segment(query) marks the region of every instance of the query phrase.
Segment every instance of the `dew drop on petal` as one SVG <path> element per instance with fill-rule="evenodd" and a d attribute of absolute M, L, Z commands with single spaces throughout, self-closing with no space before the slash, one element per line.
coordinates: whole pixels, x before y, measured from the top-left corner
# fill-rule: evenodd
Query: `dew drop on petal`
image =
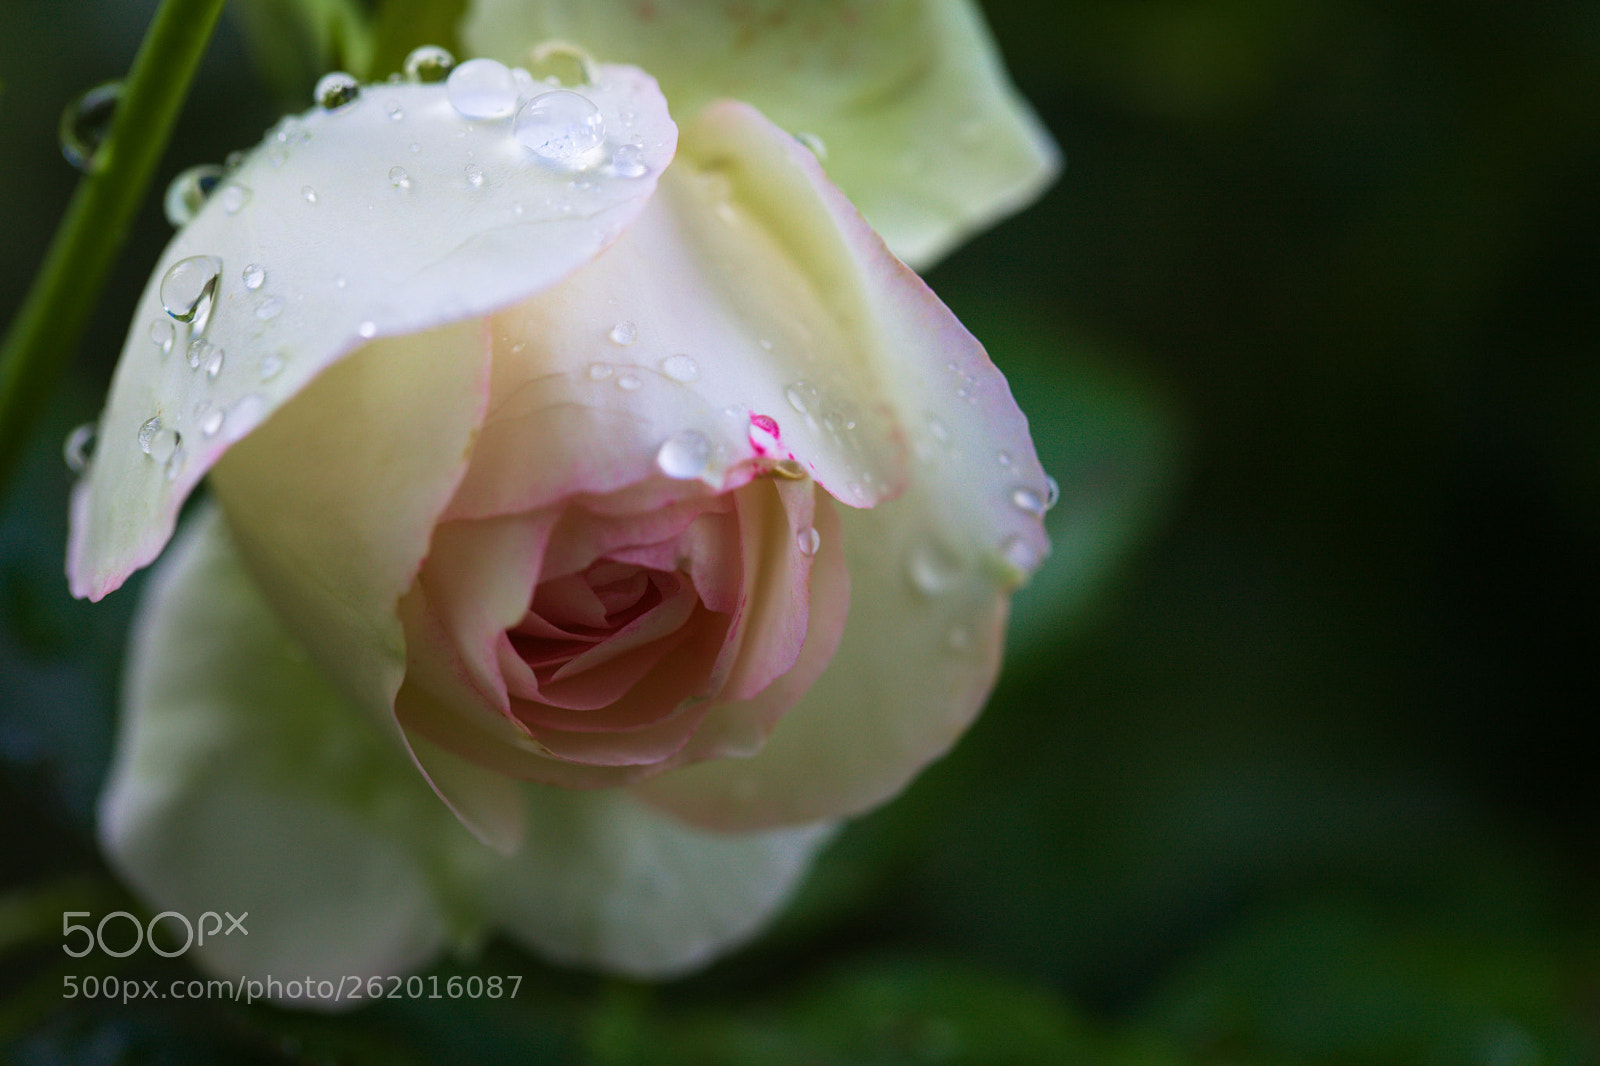
<path fill-rule="evenodd" d="M 181 434 L 172 429 L 163 427 L 158 426 L 150 435 L 147 441 L 141 437 L 141 445 L 149 456 L 159 463 L 165 463 L 171 458 L 181 443 Z"/>
<path fill-rule="evenodd" d="M 95 173 L 101 161 L 99 153 L 108 134 L 123 88 L 121 82 L 107 82 L 89 89 L 67 105 L 62 114 L 59 126 L 60 146 L 64 156 L 71 165 L 85 173 Z"/>
<path fill-rule="evenodd" d="M 152 343 L 161 350 L 162 355 L 169 354 L 174 344 L 175 331 L 171 321 L 167 319 L 157 319 L 152 321 L 149 332 Z"/>
<path fill-rule="evenodd" d="M 447 50 L 437 45 L 425 45 L 412 50 L 406 57 L 403 63 L 403 73 L 406 79 L 412 82 L 425 84 L 443 81 L 448 77 L 455 65 L 454 56 Z"/>
<path fill-rule="evenodd" d="M 803 380 L 792 382 L 785 390 L 785 396 L 790 405 L 798 414 L 809 414 L 812 408 L 816 405 L 819 395 L 815 386 Z"/>
<path fill-rule="evenodd" d="M 662 360 L 661 365 L 662 372 L 669 378 L 680 383 L 689 383 L 697 380 L 700 376 L 699 366 L 692 357 L 684 353 L 678 353 L 669 356 Z"/>
<path fill-rule="evenodd" d="M 375 322 L 368 320 L 360 323 L 357 330 L 358 334 L 364 339 L 370 339 L 376 336 L 378 328 Z"/>
<path fill-rule="evenodd" d="M 269 380 L 281 372 L 285 364 L 285 360 L 280 354 L 270 353 L 262 357 L 258 370 L 260 380 L 265 381 Z"/>
<path fill-rule="evenodd" d="M 209 164 L 203 164 L 188 168 L 177 175 L 168 185 L 163 200 L 164 214 L 170 224 L 176 228 L 184 227 L 197 215 L 225 173 L 222 167 Z"/>
<path fill-rule="evenodd" d="M 749 442 L 758 455 L 765 455 L 777 449 L 779 437 L 779 427 L 775 420 L 765 415 L 751 415 L 748 433 Z"/>
<path fill-rule="evenodd" d="M 269 296 L 259 301 L 254 310 L 255 318 L 262 321 L 268 321 L 278 316 L 284 308 L 285 302 L 283 298 L 278 296 Z"/>
<path fill-rule="evenodd" d="M 1039 516 L 1044 514 L 1047 509 L 1047 505 L 1044 498 L 1038 492 L 1026 487 L 1017 487 L 1011 492 L 1010 497 L 1012 503 L 1017 509 L 1029 514 Z"/>
<path fill-rule="evenodd" d="M 814 133 L 803 131 L 795 134 L 795 139 L 812 152 L 819 162 L 826 162 L 829 154 L 825 143 L 821 137 Z"/>
<path fill-rule="evenodd" d="M 215 409 L 208 414 L 200 421 L 200 430 L 203 437 L 209 438 L 215 435 L 223 426 L 225 419 L 225 412 L 221 409 Z"/>
<path fill-rule="evenodd" d="M 70 471 L 79 474 L 83 473 L 90 465 L 97 432 L 97 422 L 87 422 L 74 428 L 65 439 L 63 447 L 63 456 Z"/>
<path fill-rule="evenodd" d="M 187 462 L 188 454 L 186 449 L 179 443 L 175 442 L 172 452 L 165 461 L 165 479 L 170 482 L 175 481 L 181 474 Z M 175 439 L 179 436 L 174 434 Z"/>
<path fill-rule="evenodd" d="M 1001 555 L 1006 562 L 1024 574 L 1030 574 L 1037 569 L 1042 560 L 1038 552 L 1029 541 L 1020 535 L 1012 535 L 1003 541 L 1000 548 Z"/>
<path fill-rule="evenodd" d="M 151 443 L 156 434 L 161 430 L 162 424 L 159 416 L 153 416 L 140 425 L 137 435 L 137 442 L 142 452 L 149 454 L 151 450 Z"/>
<path fill-rule="evenodd" d="M 446 81 L 447 97 L 457 112 L 466 118 L 480 120 L 505 118 L 515 113 L 518 97 L 515 79 L 508 67 L 493 59 L 477 58 L 458 65 L 449 71 Z"/>
<path fill-rule="evenodd" d="M 332 111 L 350 104 L 360 97 L 360 83 L 354 76 L 342 71 L 335 71 L 324 75 L 315 85 L 313 96 L 316 103 L 325 110 Z"/>
<path fill-rule="evenodd" d="M 914 587 L 921 593 L 932 595 L 945 591 L 960 574 L 960 562 L 944 548 L 933 544 L 923 544 L 912 550 L 908 562 L 908 575 Z"/>
<path fill-rule="evenodd" d="M 224 364 L 225 350 L 220 347 L 213 347 L 206 354 L 203 367 L 208 379 L 214 379 L 220 374 Z"/>
<path fill-rule="evenodd" d="M 671 436 L 661 446 L 656 457 L 657 467 L 669 477 L 681 480 L 697 478 L 704 474 L 710 463 L 711 451 L 710 441 L 700 432 L 693 430 L 684 430 Z"/>
<path fill-rule="evenodd" d="M 219 202 L 226 213 L 230 215 L 237 214 L 250 200 L 252 193 L 248 187 L 235 183 L 229 183 L 217 194 Z"/>
<path fill-rule="evenodd" d="M 649 173 L 650 168 L 643 160 L 643 146 L 629 143 L 618 146 L 612 155 L 611 171 L 619 177 L 630 178 L 642 177 Z"/>
<path fill-rule="evenodd" d="M 261 288 L 265 281 L 265 270 L 261 265 L 253 263 L 247 265 L 242 272 L 241 277 L 245 288 L 250 291 L 255 291 Z"/>
<path fill-rule="evenodd" d="M 609 332 L 610 339 L 615 343 L 621 346 L 627 346 L 633 344 L 637 337 L 637 329 L 634 323 L 625 319 L 616 323 Z"/>
<path fill-rule="evenodd" d="M 554 90 L 534 97 L 519 110 L 514 126 L 514 135 L 518 141 L 544 159 L 559 162 L 570 162 L 578 159 L 596 148 L 603 142 L 605 134 L 604 119 L 598 107 L 585 96 L 566 90 Z"/>
<path fill-rule="evenodd" d="M 589 366 L 587 372 L 590 379 L 594 381 L 602 381 L 610 378 L 613 374 L 613 368 L 608 365 L 600 363 L 594 363 Z"/>
<path fill-rule="evenodd" d="M 192 323 L 196 331 L 203 330 L 215 298 L 217 284 L 222 268 L 222 261 L 214 255 L 189 256 L 172 265 L 163 276 L 159 289 L 159 293 L 163 308 L 170 317 L 178 321 Z"/>
<path fill-rule="evenodd" d="M 404 118 L 404 111 L 399 105 L 393 105 L 388 112 L 391 121 L 402 121 Z"/>
<path fill-rule="evenodd" d="M 1047 511 L 1055 507 L 1060 498 L 1060 488 L 1058 482 L 1053 477 L 1046 475 L 1046 494 L 1044 502 L 1044 506 Z"/>
<path fill-rule="evenodd" d="M 1013 461 L 1012 457 L 1008 451 L 1001 451 L 996 454 L 996 462 L 1003 468 L 1011 468 Z"/>
<path fill-rule="evenodd" d="M 388 179 L 393 187 L 401 189 L 409 189 L 412 183 L 408 173 L 404 168 L 397 165 L 390 168 L 388 172 Z"/>
<path fill-rule="evenodd" d="M 930 433 L 935 440 L 941 444 L 949 444 L 952 438 L 951 430 L 945 422 L 936 415 L 929 413 L 927 417 L 927 422 Z"/>
<path fill-rule="evenodd" d="M 312 186 L 308 185 L 302 187 L 301 194 L 303 199 L 309 204 L 315 204 L 317 201 L 317 194 Z"/>
<path fill-rule="evenodd" d="M 814 555 L 820 547 L 821 539 L 820 533 L 813 527 L 807 527 L 797 531 L 797 547 L 802 554 L 808 556 Z"/>
<path fill-rule="evenodd" d="M 617 383 L 618 387 L 625 391 L 634 391 L 638 389 L 642 386 L 643 382 L 636 374 L 630 372 L 626 372 L 618 376 Z"/>
<path fill-rule="evenodd" d="M 188 345 L 186 351 L 186 363 L 192 369 L 199 369 L 209 356 L 214 347 L 211 342 L 203 338 L 194 338 Z"/>

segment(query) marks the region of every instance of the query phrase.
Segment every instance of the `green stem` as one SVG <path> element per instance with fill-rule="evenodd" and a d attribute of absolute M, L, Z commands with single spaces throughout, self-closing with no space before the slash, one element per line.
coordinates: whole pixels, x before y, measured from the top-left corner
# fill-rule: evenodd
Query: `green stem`
<path fill-rule="evenodd" d="M 43 263 L 0 348 L 0 493 L 14 472 L 23 445 L 76 346 L 166 146 L 193 75 L 225 0 L 163 0 L 135 59 L 94 172 L 80 182 Z"/>

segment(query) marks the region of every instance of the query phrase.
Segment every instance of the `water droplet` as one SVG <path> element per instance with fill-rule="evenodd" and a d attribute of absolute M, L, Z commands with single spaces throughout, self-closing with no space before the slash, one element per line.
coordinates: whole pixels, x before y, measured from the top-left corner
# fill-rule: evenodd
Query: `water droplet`
<path fill-rule="evenodd" d="M 90 89 L 64 107 L 59 126 L 59 138 L 63 155 L 72 166 L 86 173 L 94 173 L 101 163 L 100 152 L 108 133 L 123 90 L 120 82 L 106 82 Z"/>
<path fill-rule="evenodd" d="M 467 163 L 464 169 L 465 179 L 468 185 L 474 188 L 478 188 L 482 186 L 484 182 L 484 176 L 482 168 L 478 165 L 474 163 Z"/>
<path fill-rule="evenodd" d="M 684 430 L 674 435 L 661 445 L 656 458 L 658 468 L 670 478 L 682 480 L 697 478 L 704 474 L 710 464 L 711 442 L 700 432 L 693 430 Z"/>
<path fill-rule="evenodd" d="M 790 405 L 796 412 L 804 415 L 809 414 L 816 405 L 819 397 L 819 393 L 815 386 L 803 380 L 799 380 L 789 385 L 785 391 L 785 396 Z"/>
<path fill-rule="evenodd" d="M 690 356 L 683 353 L 677 353 L 669 356 L 662 360 L 660 365 L 663 373 L 670 379 L 683 383 L 695 382 L 700 376 L 700 372 L 697 362 Z"/>
<path fill-rule="evenodd" d="M 571 87 L 591 84 L 593 80 L 592 61 L 588 54 L 566 42 L 557 40 L 545 42 L 534 49 L 529 62 L 530 77 L 536 77 L 549 84 Z"/>
<path fill-rule="evenodd" d="M 778 423 L 768 415 L 751 415 L 748 433 L 749 442 L 758 455 L 765 455 L 777 449 L 780 433 Z"/>
<path fill-rule="evenodd" d="M 626 372 L 618 376 L 617 383 L 618 387 L 625 391 L 634 391 L 638 389 L 642 386 L 643 382 L 636 374 L 630 372 Z"/>
<path fill-rule="evenodd" d="M 224 364 L 225 349 L 213 346 L 206 354 L 203 367 L 208 379 L 214 380 L 220 374 Z"/>
<path fill-rule="evenodd" d="M 404 118 L 404 111 L 399 105 L 393 105 L 388 112 L 391 121 L 402 121 Z"/>
<path fill-rule="evenodd" d="M 82 474 L 90 464 L 98 428 L 96 422 L 87 422 L 73 429 L 66 438 L 63 447 L 63 454 L 66 464 L 72 473 Z"/>
<path fill-rule="evenodd" d="M 172 453 L 168 457 L 165 464 L 165 479 L 169 482 L 177 480 L 186 464 L 188 456 L 187 450 L 179 443 L 175 442 Z M 174 434 L 175 439 L 179 436 Z"/>
<path fill-rule="evenodd" d="M 284 299 L 278 296 L 269 296 L 259 301 L 254 310 L 254 318 L 263 321 L 268 321 L 278 316 L 282 311 L 285 305 Z"/>
<path fill-rule="evenodd" d="M 403 72 L 406 79 L 412 82 L 425 84 L 443 81 L 448 77 L 455 65 L 455 60 L 452 54 L 444 48 L 434 45 L 425 45 L 412 50 L 406 57 L 403 63 Z"/>
<path fill-rule="evenodd" d="M 409 189 L 411 185 L 411 180 L 406 170 L 397 165 L 390 168 L 388 172 L 388 179 L 392 186 L 401 189 Z"/>
<path fill-rule="evenodd" d="M 807 527 L 797 531 L 797 545 L 799 550 L 803 555 L 810 556 L 814 555 L 820 547 L 821 539 L 820 533 L 813 527 Z"/>
<path fill-rule="evenodd" d="M 929 413 L 927 419 L 929 431 L 935 440 L 941 444 L 948 445 L 952 438 L 951 430 L 945 422 L 936 415 Z"/>
<path fill-rule="evenodd" d="M 216 165 L 205 164 L 188 168 L 176 176 L 168 186 L 163 199 L 164 214 L 170 224 L 176 228 L 182 228 L 197 215 L 216 186 L 224 176 L 224 169 Z"/>
<path fill-rule="evenodd" d="M 468 60 L 450 70 L 446 79 L 447 97 L 459 114 L 468 119 L 499 119 L 508 117 L 515 112 L 518 98 L 515 80 L 509 68 L 495 60 L 484 58 Z"/>
<path fill-rule="evenodd" d="M 213 411 L 200 421 L 200 430 L 203 437 L 209 438 L 215 435 L 223 426 L 226 415 L 222 408 Z"/>
<path fill-rule="evenodd" d="M 812 152 L 819 162 L 826 162 L 828 155 L 826 144 L 820 136 L 812 132 L 802 131 L 795 134 L 795 139 Z"/>
<path fill-rule="evenodd" d="M 602 381 L 611 377 L 613 373 L 613 368 L 605 364 L 600 363 L 590 364 L 588 371 L 588 375 L 591 380 L 596 381 Z"/>
<path fill-rule="evenodd" d="M 318 198 L 314 188 L 308 185 L 302 187 L 301 193 L 304 200 L 309 204 L 315 204 Z"/>
<path fill-rule="evenodd" d="M 520 109 L 514 125 L 514 135 L 518 141 L 544 159 L 560 162 L 573 162 L 598 147 L 604 139 L 605 129 L 604 118 L 596 105 L 585 96 L 566 90 L 555 90 L 537 96 Z"/>
<path fill-rule="evenodd" d="M 336 274 L 333 279 L 333 282 L 336 289 L 341 290 L 345 289 L 348 283 L 346 278 L 342 275 Z"/>
<path fill-rule="evenodd" d="M 1042 516 L 1047 509 L 1046 501 L 1038 492 L 1026 487 L 1017 487 L 1011 492 L 1010 497 L 1012 504 L 1020 510 L 1032 515 Z"/>
<path fill-rule="evenodd" d="M 163 356 L 169 353 L 173 346 L 175 335 L 175 330 L 170 320 L 166 319 L 157 319 L 152 321 L 149 332 L 152 343 L 160 349 Z"/>
<path fill-rule="evenodd" d="M 643 146 L 629 143 L 618 146 L 612 155 L 611 171 L 619 177 L 634 178 L 645 176 L 651 169 L 643 160 Z"/>
<path fill-rule="evenodd" d="M 189 367 L 197 370 L 204 364 L 215 346 L 209 341 L 203 338 L 195 338 L 188 345 L 186 351 L 186 360 Z"/>
<path fill-rule="evenodd" d="M 918 546 L 911 553 L 908 564 L 908 575 L 914 587 L 920 592 L 927 595 L 935 595 L 949 588 L 960 575 L 961 561 L 941 545 L 931 543 Z"/>
<path fill-rule="evenodd" d="M 1059 501 L 1060 497 L 1060 486 L 1053 477 L 1046 475 L 1046 493 L 1044 504 L 1046 511 L 1054 508 Z"/>
<path fill-rule="evenodd" d="M 145 447 L 146 453 L 158 463 L 167 463 L 174 455 L 181 443 L 181 434 L 174 429 L 159 427 L 151 434 Z"/>
<path fill-rule="evenodd" d="M 1001 451 L 996 454 L 996 463 L 1003 468 L 1010 468 L 1014 462 L 1009 452 L 1005 451 Z"/>
<path fill-rule="evenodd" d="M 222 261 L 214 255 L 189 256 L 172 265 L 163 276 L 159 289 L 159 293 L 163 308 L 170 317 L 178 321 L 192 323 L 196 332 L 204 329 L 214 302 Z"/>
<path fill-rule="evenodd" d="M 139 426 L 137 437 L 138 444 L 142 452 L 149 454 L 151 450 L 151 443 L 155 435 L 160 431 L 162 424 L 159 416 L 152 416 Z"/>
<path fill-rule="evenodd" d="M 368 320 L 360 323 L 357 331 L 360 336 L 365 339 L 370 339 L 376 336 L 378 328 L 375 322 Z"/>
<path fill-rule="evenodd" d="M 1039 553 L 1027 539 L 1020 535 L 1012 535 L 1004 540 L 999 551 L 1006 562 L 1026 575 L 1036 570 L 1042 560 Z"/>
<path fill-rule="evenodd" d="M 255 291 L 261 288 L 265 281 L 265 272 L 263 267 L 258 264 L 253 263 L 246 265 L 242 272 L 241 277 L 245 288 L 250 291 Z"/>
<path fill-rule="evenodd" d="M 259 378 L 263 381 L 269 380 L 281 372 L 285 364 L 285 359 L 277 353 L 270 353 L 262 357 L 259 366 Z"/>
<path fill-rule="evenodd" d="M 637 335 L 637 328 L 631 321 L 623 320 L 616 323 L 610 331 L 609 336 L 612 341 L 621 346 L 628 346 L 635 342 Z"/>
<path fill-rule="evenodd" d="M 232 215 L 237 214 L 250 200 L 252 193 L 248 187 L 235 183 L 229 183 L 217 194 L 219 202 L 227 214 Z"/>
<path fill-rule="evenodd" d="M 360 97 L 360 83 L 354 76 L 342 71 L 335 71 L 324 75 L 315 85 L 313 96 L 317 104 L 325 110 L 331 111 L 349 105 Z"/>

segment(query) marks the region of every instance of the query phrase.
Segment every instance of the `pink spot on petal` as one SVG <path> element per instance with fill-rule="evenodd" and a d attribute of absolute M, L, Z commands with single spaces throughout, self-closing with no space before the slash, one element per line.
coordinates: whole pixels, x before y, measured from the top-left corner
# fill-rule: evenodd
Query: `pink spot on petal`
<path fill-rule="evenodd" d="M 780 431 L 775 420 L 767 415 L 751 414 L 748 435 L 750 443 L 758 456 L 764 457 L 778 450 Z"/>

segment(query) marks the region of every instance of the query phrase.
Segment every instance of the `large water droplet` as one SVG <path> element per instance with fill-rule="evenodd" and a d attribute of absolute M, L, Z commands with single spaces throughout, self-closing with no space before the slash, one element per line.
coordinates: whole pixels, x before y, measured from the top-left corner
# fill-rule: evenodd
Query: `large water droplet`
<path fill-rule="evenodd" d="M 658 468 L 669 477 L 682 480 L 697 478 L 704 474 L 710 464 L 711 442 L 700 432 L 693 430 L 685 430 L 675 434 L 662 444 L 656 458 Z"/>
<path fill-rule="evenodd" d="M 335 71 L 324 75 L 316 84 L 313 95 L 314 99 L 319 106 L 326 110 L 334 110 L 347 105 L 358 99 L 360 94 L 360 83 L 354 76 L 342 71 Z"/>
<path fill-rule="evenodd" d="M 573 162 L 595 149 L 603 142 L 605 134 L 604 118 L 596 105 L 585 96 L 566 90 L 555 90 L 536 97 L 520 108 L 514 126 L 514 135 L 518 141 L 544 159 L 559 162 Z"/>
<path fill-rule="evenodd" d="M 265 270 L 260 264 L 251 263 L 244 268 L 241 275 L 244 286 L 247 290 L 252 291 L 260 289 L 265 281 Z"/>
<path fill-rule="evenodd" d="M 435 83 L 446 80 L 455 65 L 455 59 L 449 51 L 437 45 L 425 45 L 412 50 L 406 57 L 403 63 L 403 73 L 407 80 L 417 83 Z"/>
<path fill-rule="evenodd" d="M 633 344 L 637 336 L 637 327 L 631 321 L 623 320 L 616 323 L 609 332 L 610 339 L 615 343 L 621 346 L 627 346 Z"/>
<path fill-rule="evenodd" d="M 83 473 L 90 465 L 97 431 L 97 422 L 87 422 L 73 429 L 66 438 L 63 447 L 63 456 L 70 471 L 79 474 Z"/>
<path fill-rule="evenodd" d="M 669 378 L 680 383 L 688 383 L 697 380 L 700 375 L 698 364 L 692 357 L 684 353 L 678 353 L 669 356 L 662 360 L 661 365 L 662 372 Z"/>
<path fill-rule="evenodd" d="M 202 255 L 185 258 L 172 265 L 163 276 L 159 289 L 163 309 L 175 320 L 191 323 L 197 333 L 204 329 L 214 302 L 222 261 L 215 256 Z"/>
<path fill-rule="evenodd" d="M 170 224 L 176 228 L 182 228 L 197 215 L 225 173 L 222 167 L 207 164 L 187 168 L 176 176 L 168 186 L 163 199 L 164 214 Z"/>
<path fill-rule="evenodd" d="M 509 68 L 494 59 L 478 58 L 462 63 L 449 72 L 447 80 L 447 97 L 458 113 L 469 119 L 498 119 L 508 117 L 515 112 L 518 98 L 515 80 Z"/>
<path fill-rule="evenodd" d="M 807 527 L 797 531 L 797 547 L 802 554 L 808 556 L 814 555 L 820 547 L 821 539 L 820 533 L 813 527 Z"/>
<path fill-rule="evenodd" d="M 108 82 L 91 88 L 67 105 L 62 114 L 59 126 L 60 145 L 64 156 L 74 167 L 86 173 L 95 173 L 101 162 L 99 154 L 110 128 L 122 91 L 121 82 Z"/>
<path fill-rule="evenodd" d="M 643 160 L 643 148 L 639 145 L 630 143 L 618 146 L 612 155 L 611 171 L 619 177 L 630 178 L 644 177 L 651 170 Z"/>

